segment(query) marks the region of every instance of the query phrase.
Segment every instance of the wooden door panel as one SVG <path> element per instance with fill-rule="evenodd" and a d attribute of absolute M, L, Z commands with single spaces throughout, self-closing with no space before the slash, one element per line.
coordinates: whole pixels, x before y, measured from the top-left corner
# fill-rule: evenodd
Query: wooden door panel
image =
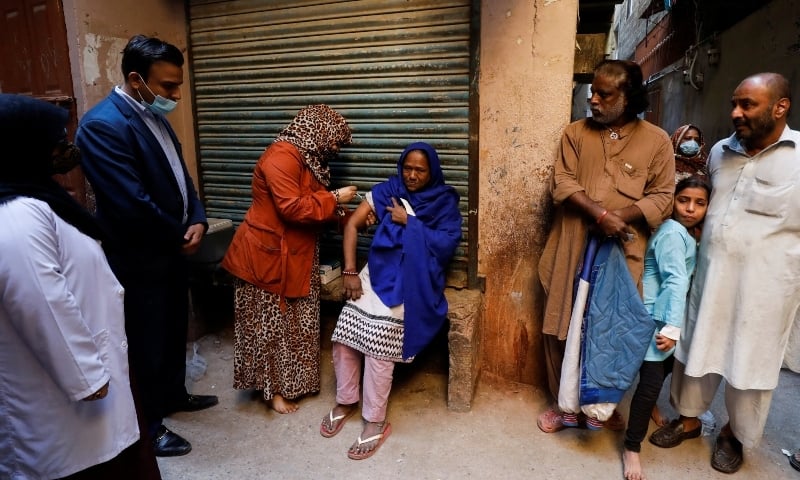
<path fill-rule="evenodd" d="M 33 94 L 32 66 L 33 60 L 28 23 L 24 2 L 20 0 L 2 0 L 2 15 L 0 27 L 0 43 L 3 55 L 3 60 L 0 64 L 0 91 L 7 93 Z"/>
<path fill-rule="evenodd" d="M 67 128 L 69 137 L 73 139 L 77 124 L 77 112 L 74 100 L 63 8 L 60 0 L 0 0 L 0 50 L 3 60 L 0 64 L 0 92 L 29 95 L 56 104 L 71 111 Z M 55 179 L 81 203 L 86 205 L 87 188 L 84 176 L 79 168 L 64 175 L 56 175 Z"/>

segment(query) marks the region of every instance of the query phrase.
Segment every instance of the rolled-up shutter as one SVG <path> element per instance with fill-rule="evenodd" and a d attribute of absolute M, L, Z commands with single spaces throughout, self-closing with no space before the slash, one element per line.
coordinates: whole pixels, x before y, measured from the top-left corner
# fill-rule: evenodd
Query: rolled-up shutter
<path fill-rule="evenodd" d="M 362 192 L 396 172 L 396 161 L 407 143 L 425 140 L 439 151 L 447 182 L 460 193 L 464 236 L 451 270 L 467 272 L 470 236 L 468 231 L 470 127 L 470 0 L 376 0 L 331 2 L 242 0 L 220 1 L 191 0 L 190 4 L 191 58 L 198 131 L 198 145 L 202 190 L 209 217 L 229 218 L 238 224 L 249 206 L 252 168 L 264 149 L 304 106 L 323 102 L 343 114 L 353 129 L 354 144 L 343 149 L 337 161 L 331 164 L 334 186 L 356 184 Z M 331 233 L 322 246 L 338 249 L 338 239 Z"/>

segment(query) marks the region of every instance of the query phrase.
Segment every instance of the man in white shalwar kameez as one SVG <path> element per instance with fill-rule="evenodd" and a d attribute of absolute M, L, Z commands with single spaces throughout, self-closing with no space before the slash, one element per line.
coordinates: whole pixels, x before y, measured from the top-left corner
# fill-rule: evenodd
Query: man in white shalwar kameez
<path fill-rule="evenodd" d="M 737 471 L 743 463 L 743 447 L 754 447 L 761 438 L 789 336 L 800 301 L 800 200 L 800 133 L 786 126 L 791 99 L 788 81 L 780 74 L 762 73 L 748 77 L 739 84 L 732 97 L 732 118 L 736 133 L 718 142 L 711 151 L 708 164 L 713 190 L 700 244 L 696 274 L 690 295 L 686 323 L 677 345 L 670 400 L 682 416 L 652 434 L 650 442 L 663 447 L 671 447 L 699 435 L 700 423 L 696 417 L 708 409 L 721 382 L 725 380 L 725 404 L 730 420 L 719 433 L 711 460 L 712 467 L 727 474 Z"/>

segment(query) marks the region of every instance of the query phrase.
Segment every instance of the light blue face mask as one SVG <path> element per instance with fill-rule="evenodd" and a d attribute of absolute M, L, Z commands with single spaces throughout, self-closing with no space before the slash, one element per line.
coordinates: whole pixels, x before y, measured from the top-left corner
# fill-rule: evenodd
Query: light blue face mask
<path fill-rule="evenodd" d="M 165 115 L 173 111 L 177 107 L 177 102 L 163 97 L 159 95 L 155 95 L 146 83 L 143 78 L 139 75 L 142 82 L 154 98 L 153 103 L 147 103 L 142 97 L 140 93 L 138 93 L 143 104 L 152 112 L 158 114 Z"/>
<path fill-rule="evenodd" d="M 690 140 L 684 142 L 679 145 L 679 153 L 684 156 L 689 157 L 693 157 L 699 153 L 700 149 L 700 145 L 694 140 Z"/>

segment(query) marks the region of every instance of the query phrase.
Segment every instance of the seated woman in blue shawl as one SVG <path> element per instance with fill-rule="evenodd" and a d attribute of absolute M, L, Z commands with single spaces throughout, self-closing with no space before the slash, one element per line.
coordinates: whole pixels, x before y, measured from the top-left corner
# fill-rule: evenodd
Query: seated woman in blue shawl
<path fill-rule="evenodd" d="M 372 455 L 390 434 L 390 425 L 385 418 L 395 362 L 410 362 L 436 335 L 446 320 L 448 305 L 444 295 L 446 268 L 461 238 L 462 219 L 458 208 L 459 196 L 453 187 L 446 185 L 437 152 L 427 143 L 418 142 L 410 145 L 404 150 L 397 164 L 397 174 L 372 189 L 345 226 L 343 243 L 345 304 L 332 334 L 334 367 L 337 381 L 336 405 L 322 421 L 320 432 L 325 437 L 335 436 L 358 407 L 362 357 L 364 361 L 363 384 L 363 431 L 347 453 L 350 459 L 364 459 Z M 366 226 L 371 215 L 378 219 L 366 266 L 359 273 L 356 269 L 356 248 L 358 231 Z"/>

